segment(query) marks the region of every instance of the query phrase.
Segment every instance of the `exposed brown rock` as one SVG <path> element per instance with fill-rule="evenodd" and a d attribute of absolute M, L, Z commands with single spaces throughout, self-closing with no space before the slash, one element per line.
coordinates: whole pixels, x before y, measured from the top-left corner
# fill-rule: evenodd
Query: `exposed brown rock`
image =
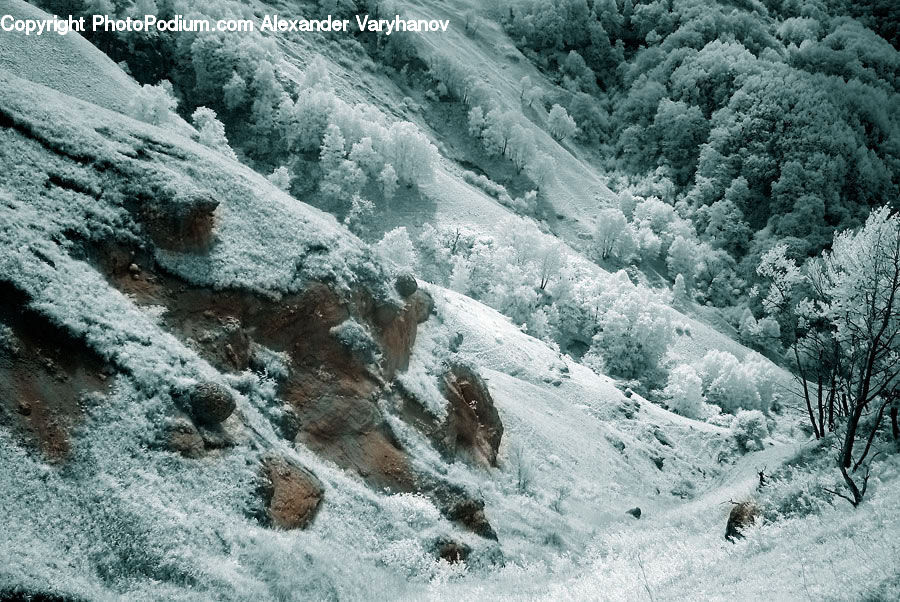
<path fill-rule="evenodd" d="M 447 562 L 454 563 L 466 562 L 471 552 L 471 547 L 464 543 L 458 542 L 448 538 L 439 538 L 433 543 L 432 548 L 436 558 L 446 560 Z"/>
<path fill-rule="evenodd" d="M 313 451 L 358 474 L 373 487 L 398 492 L 421 492 L 433 498 L 446 517 L 487 538 L 497 538 L 484 513 L 484 503 L 447 483 L 416 474 L 405 451 L 395 439 L 379 407 L 379 398 L 392 394 L 386 386 L 398 371 L 407 367 L 419 324 L 433 312 L 433 299 L 422 289 L 415 290 L 402 305 L 388 299 L 377 300 L 364 289 L 340 295 L 323 283 L 310 282 L 302 292 L 272 300 L 249 292 L 229 290 L 219 291 L 192 286 L 155 268 L 152 259 L 139 258 L 144 280 L 136 282 L 129 277 L 128 267 L 135 255 L 118 249 L 98 252 L 96 259 L 115 286 L 132 295 L 140 303 L 166 306 L 164 325 L 221 370 L 236 370 L 249 368 L 249 350 L 254 343 L 290 357 L 291 370 L 279 383 L 278 396 L 289 409 L 274 413 L 280 430 L 287 439 L 297 439 Z M 459 441 L 472 441 L 483 465 L 495 461 L 502 429 L 483 380 L 462 367 L 450 378 L 458 404 L 469 430 Z M 370 366 L 332 334 L 331 329 L 351 317 L 369 330 L 380 350 L 381 362 Z M 207 450 L 212 446 L 205 436 L 210 428 L 199 425 Z"/>
<path fill-rule="evenodd" d="M 497 540 L 497 535 L 487 518 L 484 511 L 484 501 L 472 498 L 464 497 L 460 499 L 452 501 L 450 505 L 446 508 L 445 513 L 450 519 L 458 522 L 472 531 L 477 534 L 488 539 Z"/>
<path fill-rule="evenodd" d="M 750 501 L 744 501 L 734 505 L 730 511 L 727 524 L 725 538 L 731 541 L 735 539 L 743 538 L 742 529 L 754 523 L 760 515 L 760 511 L 757 505 Z"/>
<path fill-rule="evenodd" d="M 157 200 L 151 203 L 145 203 L 139 219 L 143 222 L 153 243 L 162 249 L 181 251 L 199 251 L 208 247 L 211 242 L 215 219 L 214 213 L 220 202 L 205 193 L 193 191 L 187 193 L 175 192 L 173 198 L 167 201 Z"/>
<path fill-rule="evenodd" d="M 259 490 L 265 509 L 264 521 L 275 527 L 286 529 L 304 529 L 313 519 L 321 503 L 324 492 L 322 483 L 309 471 L 282 457 L 276 456 L 266 456 L 262 462 L 261 472 L 262 482 Z"/>
<path fill-rule="evenodd" d="M 475 370 L 465 364 L 453 363 L 449 367 L 442 380 L 442 390 L 449 403 L 448 414 L 437 437 L 439 447 L 447 452 L 460 457 L 467 457 L 476 462 L 488 466 L 496 466 L 498 452 L 503 432 L 503 426 L 486 383 Z"/>
<path fill-rule="evenodd" d="M 62 461 L 67 457 L 73 444 L 70 434 L 71 428 L 79 422 L 83 414 L 80 402 L 85 393 L 106 391 L 107 385 L 101 377 L 105 364 L 84 342 L 71 336 L 40 314 L 29 309 L 27 297 L 9 284 L 0 282 L 0 326 L 6 334 L 8 344 L 0 345 L 0 422 L 40 449 L 50 461 Z"/>
<path fill-rule="evenodd" d="M 196 427 L 187 416 L 180 415 L 173 418 L 168 425 L 168 445 L 171 450 L 175 451 L 188 458 L 198 458 L 202 456 L 205 450 L 203 438 Z"/>

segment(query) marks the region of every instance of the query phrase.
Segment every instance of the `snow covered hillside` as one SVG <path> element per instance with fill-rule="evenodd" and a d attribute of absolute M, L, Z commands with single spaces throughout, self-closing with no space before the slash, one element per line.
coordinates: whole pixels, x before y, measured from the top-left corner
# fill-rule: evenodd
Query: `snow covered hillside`
<path fill-rule="evenodd" d="M 414 1 L 252 2 L 177 0 L 0 0 L 0 17 L 41 20 L 54 14 L 259 19 L 264 15 L 369 15 L 451 20 L 446 33 L 184 32 L 92 32 L 31 36 L 0 30 L 0 509 L 0 600 L 727 599 L 897 599 L 900 595 L 896 365 L 900 312 L 895 311 L 900 219 L 886 208 L 852 221 L 824 255 L 811 246 L 808 263 L 774 227 L 752 233 L 734 213 L 697 210 L 677 164 L 662 161 L 653 175 L 620 173 L 606 133 L 624 82 L 649 82 L 634 28 L 665 3 L 565 2 L 552 20 L 540 1 Z M 558 47 L 534 40 L 579 19 L 599 24 L 589 41 L 563 33 Z M 732 13 L 775 29 L 776 9 L 753 3 Z M 580 44 L 602 49 L 622 66 L 602 71 Z M 893 166 L 880 142 L 867 156 L 873 172 Z M 780 40 L 794 39 L 813 24 L 800 20 L 778 28 Z M 696 12 L 688 1 L 669 6 L 691 24 Z"/>

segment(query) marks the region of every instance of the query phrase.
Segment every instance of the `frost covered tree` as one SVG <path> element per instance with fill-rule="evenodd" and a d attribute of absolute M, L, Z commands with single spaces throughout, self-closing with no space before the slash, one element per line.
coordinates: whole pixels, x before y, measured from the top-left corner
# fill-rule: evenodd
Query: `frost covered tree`
<path fill-rule="evenodd" d="M 486 124 L 483 109 L 479 106 L 475 106 L 467 113 L 468 130 L 469 134 L 474 137 L 479 138 L 481 137 Z"/>
<path fill-rule="evenodd" d="M 608 290 L 601 295 L 601 302 L 606 308 L 596 320 L 598 331 L 593 337 L 590 351 L 602 357 L 605 367 L 613 374 L 627 378 L 640 378 L 650 383 L 659 378 L 663 359 L 672 338 L 672 329 L 668 313 L 662 310 L 659 305 L 650 298 L 648 293 L 631 285 L 626 285 L 616 290 Z"/>
<path fill-rule="evenodd" d="M 757 451 L 763 449 L 763 439 L 768 436 L 769 432 L 765 417 L 763 413 L 757 410 L 744 410 L 737 413 L 733 419 L 731 425 L 731 432 L 739 448 L 744 452 Z"/>
<path fill-rule="evenodd" d="M 672 410 L 681 415 L 692 418 L 700 418 L 703 410 L 702 380 L 691 365 L 679 365 L 670 372 L 666 386 L 663 393 L 668 399 L 668 405 Z"/>
<path fill-rule="evenodd" d="M 227 157 L 233 160 L 237 160 L 236 156 L 229 144 L 226 136 L 224 126 L 217 118 L 215 111 L 206 107 L 198 107 L 192 115 L 192 122 L 194 126 L 198 131 L 199 136 L 198 141 L 202 144 L 213 149 L 217 150 Z"/>
<path fill-rule="evenodd" d="M 347 158 L 356 163 L 369 177 L 377 177 L 381 168 L 384 164 L 384 160 L 374 147 L 372 138 L 367 136 L 353 144 Z"/>
<path fill-rule="evenodd" d="M 286 166 L 280 166 L 273 171 L 267 178 L 273 185 L 284 191 L 288 191 L 290 188 L 292 178 L 290 172 Z"/>
<path fill-rule="evenodd" d="M 771 379 L 770 375 L 762 362 L 741 362 L 733 355 L 725 351 L 709 350 L 698 364 L 697 371 L 703 383 L 703 392 L 709 402 L 717 405 L 726 412 L 736 413 L 741 409 L 749 410 L 756 409 L 768 411 L 771 404 L 773 391 L 768 387 L 761 393 L 760 385 L 766 379 Z"/>
<path fill-rule="evenodd" d="M 574 120 L 563 107 L 558 104 L 554 104 L 550 111 L 547 124 L 550 133 L 553 138 L 559 141 L 565 140 L 573 136 L 577 130 L 577 125 Z"/>
<path fill-rule="evenodd" d="M 537 86 L 533 86 L 524 93 L 523 100 L 528 107 L 533 108 L 537 105 L 540 105 L 542 109 L 545 93 L 541 87 Z"/>
<path fill-rule="evenodd" d="M 226 106 L 230 111 L 234 111 L 243 106 L 247 98 L 247 85 L 245 80 L 234 70 L 230 79 L 223 85 L 223 99 Z"/>
<path fill-rule="evenodd" d="M 693 283 L 698 257 L 697 247 L 695 243 L 680 236 L 677 236 L 670 246 L 666 262 L 667 268 L 670 276 L 674 277 L 678 275 L 683 276 L 685 287 L 689 289 Z"/>
<path fill-rule="evenodd" d="M 625 255 L 626 251 L 633 246 L 633 236 L 626 218 L 620 209 L 614 208 L 607 208 L 600 211 L 597 218 L 593 236 L 593 246 L 597 257 L 604 261 L 615 256 L 623 261 L 628 259 Z"/>
<path fill-rule="evenodd" d="M 167 80 L 163 80 L 155 85 L 144 84 L 130 101 L 128 109 L 132 117 L 150 124 L 159 126 L 174 122 L 176 118 L 174 111 L 179 103 L 174 95 L 172 84 Z"/>
<path fill-rule="evenodd" d="M 344 219 L 344 223 L 353 233 L 361 236 L 367 230 L 366 223 L 374 212 L 375 207 L 373 203 L 367 199 L 360 197 L 359 194 L 353 194 L 351 200 L 350 207 Z"/>
<path fill-rule="evenodd" d="M 327 200 L 340 203 L 351 199 L 365 186 L 366 178 L 365 174 L 355 162 L 345 158 L 345 141 L 340 129 L 335 125 L 330 125 L 324 138 L 320 152 L 320 165 L 322 172 L 322 178 L 319 184 L 320 191 Z"/>
<path fill-rule="evenodd" d="M 525 167 L 525 172 L 539 189 L 545 187 L 552 180 L 555 167 L 555 163 L 552 157 L 543 151 L 536 151 L 530 158 Z"/>
<path fill-rule="evenodd" d="M 417 266 L 418 260 L 414 246 L 406 228 L 401 226 L 387 232 L 375 246 L 375 248 L 379 255 L 390 262 L 399 269 L 408 269 L 415 270 Z"/>
<path fill-rule="evenodd" d="M 678 308 L 682 308 L 686 307 L 690 300 L 690 298 L 686 288 L 684 276 L 680 273 L 676 275 L 672 290 L 673 292 L 673 305 Z"/>
<path fill-rule="evenodd" d="M 392 125 L 385 143 L 385 158 L 393 167 L 399 181 L 411 186 L 427 183 L 433 177 L 435 164 L 438 157 L 437 149 L 430 142 L 427 138 L 412 122 L 400 122 Z"/>
<path fill-rule="evenodd" d="M 381 185 L 383 196 L 385 200 L 390 201 L 395 195 L 398 185 L 398 180 L 396 172 L 391 164 L 386 164 L 379 174 L 378 179 Z"/>
<path fill-rule="evenodd" d="M 857 506 L 866 493 L 871 462 L 866 463 L 888 407 L 897 395 L 900 372 L 900 218 L 886 206 L 873 211 L 859 231 L 849 230 L 836 235 L 831 249 L 801 267 L 788 256 L 785 245 L 778 245 L 764 255 L 758 270 L 771 284 L 764 304 L 767 312 L 780 320 L 794 359 L 798 381 L 814 433 L 818 438 L 828 431 L 837 431 L 841 442 L 838 465 L 850 495 L 834 492 Z M 866 469 L 862 476 L 856 472 L 861 468 Z"/>
<path fill-rule="evenodd" d="M 514 111 L 502 111 L 499 109 L 493 109 L 485 115 L 485 126 L 482 132 L 482 141 L 486 151 L 490 154 L 494 155 L 505 156 L 507 152 L 507 147 L 514 127 L 518 125 L 519 117 Z"/>

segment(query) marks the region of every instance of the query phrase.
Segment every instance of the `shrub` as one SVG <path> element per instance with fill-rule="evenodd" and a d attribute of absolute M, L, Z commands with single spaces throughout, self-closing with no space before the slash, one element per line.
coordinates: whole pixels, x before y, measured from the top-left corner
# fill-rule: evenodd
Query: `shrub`
<path fill-rule="evenodd" d="M 405 269 L 415 269 L 417 262 L 417 256 L 411 240 L 409 236 L 406 228 L 401 226 L 386 233 L 382 238 L 374 247 L 380 256 L 394 265 L 398 268 Z"/>
<path fill-rule="evenodd" d="M 178 102 L 174 95 L 172 84 L 168 80 L 164 80 L 155 85 L 144 84 L 130 102 L 128 108 L 132 117 L 153 125 L 161 126 L 175 121 L 174 111 L 177 106 Z"/>
<path fill-rule="evenodd" d="M 745 363 L 740 362 L 729 352 L 710 350 L 699 363 L 698 372 L 703 382 L 704 393 L 709 401 L 720 406 L 724 411 L 734 413 L 741 409 L 749 410 L 754 409 L 768 411 L 774 396 L 773 379 L 767 364 L 761 360 L 752 360 Z"/>
<path fill-rule="evenodd" d="M 574 135 L 577 130 L 577 125 L 574 120 L 562 106 L 554 104 L 548 116 L 548 126 L 551 136 L 558 141 L 562 141 Z"/>
<path fill-rule="evenodd" d="M 346 348 L 362 361 L 367 364 L 375 363 L 379 359 L 380 355 L 379 349 L 377 344 L 367 329 L 353 318 L 349 318 L 330 329 L 330 333 Z"/>
<path fill-rule="evenodd" d="M 667 385 L 663 393 L 668 399 L 669 407 L 677 413 L 690 418 L 700 418 L 703 407 L 702 381 L 692 366 L 686 365 L 679 365 L 670 372 Z"/>
<path fill-rule="evenodd" d="M 765 416 L 758 410 L 743 410 L 738 412 L 732 421 L 731 426 L 732 435 L 739 448 L 745 452 L 760 450 L 763 448 L 763 439 L 769 434 Z"/>
<path fill-rule="evenodd" d="M 288 191 L 290 188 L 292 178 L 287 166 L 280 166 L 273 171 L 267 178 L 270 182 L 278 188 L 284 191 Z"/>
<path fill-rule="evenodd" d="M 398 183 L 397 173 L 391 164 L 386 164 L 380 173 L 378 178 L 382 188 L 382 195 L 385 200 L 392 200 L 397 191 Z"/>
<path fill-rule="evenodd" d="M 606 367 L 614 374 L 626 378 L 641 378 L 649 382 L 658 378 L 662 360 L 672 337 L 672 330 L 668 315 L 646 292 L 631 285 L 603 293 L 602 300 L 608 308 L 597 320 L 598 332 L 592 339 L 591 350 L 602 356 Z"/>
<path fill-rule="evenodd" d="M 224 125 L 217 118 L 215 111 L 206 107 L 198 107 L 192 115 L 192 120 L 194 127 L 198 130 L 200 143 L 210 148 L 217 150 L 227 157 L 233 160 L 238 160 L 226 137 Z"/>

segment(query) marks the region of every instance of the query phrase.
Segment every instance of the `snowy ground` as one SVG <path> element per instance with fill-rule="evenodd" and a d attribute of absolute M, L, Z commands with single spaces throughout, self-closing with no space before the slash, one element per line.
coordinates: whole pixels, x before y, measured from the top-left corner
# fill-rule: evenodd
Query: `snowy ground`
<path fill-rule="evenodd" d="M 170 453 L 145 449 L 146 412 L 161 401 L 143 398 L 130 381 L 119 385 L 79 432 L 86 444 L 67 473 L 40 462 L 0 431 L 0 468 L 9 486 L 0 489 L 0 506 L 8 511 L 0 548 L 0 585 L 49 586 L 93 599 L 372 599 L 653 599 L 897 599 L 900 594 L 899 467 L 896 460 L 881 463 L 868 502 L 855 511 L 841 501 L 817 514 L 761 525 L 736 545 L 723 538 L 730 501 L 755 496 L 759 468 L 771 470 L 804 450 L 805 443 L 779 433 L 762 452 L 741 456 L 734 451 L 727 429 L 677 416 L 637 396 L 627 399 L 611 378 L 595 373 L 523 333 L 498 312 L 456 293 L 430 285 L 437 312 L 420 334 L 413 367 L 457 332 L 463 335 L 459 356 L 481 366 L 506 428 L 498 469 L 484 471 L 444 462 L 420 435 L 395 427 L 426 470 L 443 471 L 478 491 L 486 500 L 486 513 L 499 534 L 505 565 L 475 564 L 467 569 L 434 560 L 425 548 L 430 537 L 449 534 L 474 545 L 477 558 L 490 558 L 490 546 L 445 521 L 429 501 L 417 496 L 374 493 L 360 481 L 301 447 L 290 449 L 247 398 L 239 404 L 253 446 L 273 448 L 313 468 L 329 492 L 314 525 L 306 532 L 272 532 L 247 519 L 244 510 L 254 454 L 246 448 L 192 462 Z M 170 269 L 205 284 L 250 286 L 263 290 L 290 290 L 296 283 L 291 265 L 301 236 L 312 232 L 344 257 L 363 258 L 362 246 L 331 219 L 272 188 L 261 176 L 179 136 L 100 111 L 79 125 L 85 131 L 109 121 L 123 129 L 157 136 L 199 158 L 190 175 L 225 191 L 220 228 L 223 243 L 204 266 L 177 255 L 162 259 Z M 42 38 L 44 46 L 10 47 L 12 37 L 0 36 L 0 67 L 120 113 L 136 86 L 111 61 L 76 36 Z M 32 282 L 33 292 L 64 321 L 84 321 L 104 284 L 81 264 L 58 256 L 55 273 L 15 240 L 5 240 L 8 262 L 16 250 L 18 270 L 29 260 L 46 279 Z M 574 247 L 592 212 L 610 196 L 601 174 L 535 128 L 562 167 L 547 195 L 554 208 L 572 218 L 556 230 Z M 444 160 L 433 183 L 423 189 L 436 224 L 468 224 L 492 233 L 513 213 L 461 179 L 458 166 Z M 455 32 L 426 51 L 451 53 L 490 70 L 490 79 L 509 104 L 517 101 L 516 83 L 524 75 L 541 78 L 498 30 L 489 32 L 502 48 Z M 150 341 L 187 370 L 207 372 L 213 369 L 163 331 L 126 297 L 111 292 L 102 299 L 115 319 L 91 325 L 97 340 L 110 333 Z M 676 316 L 690 327 L 672 351 L 680 361 L 695 361 L 709 349 L 726 349 L 741 358 L 748 350 L 694 318 Z M 74 123 L 93 109 L 2 75 L 7 91 L 19 88 L 15 103 L 41 105 L 60 124 Z M 439 17 L 463 13 L 463 3 L 410 2 L 411 13 Z M 388 215 L 390 225 L 414 225 L 422 220 L 412 207 Z M 126 566 L 144 571 L 144 579 L 123 582 L 117 572 Z M 286 44 L 289 57 L 308 60 L 310 48 Z M 18 0 L 5 0 L 0 12 L 33 10 Z M 396 102 L 387 84 L 367 101 Z M 56 57 L 62 71 L 39 69 L 48 55 Z M 130 359 L 137 368 L 149 352 L 141 344 Z M 33 197 L 24 189 L 16 200 L 3 207 L 22 206 Z M 636 505 L 643 510 L 640 521 L 625 513 Z M 525 488 L 517 485 L 522 472 L 532 475 Z"/>

